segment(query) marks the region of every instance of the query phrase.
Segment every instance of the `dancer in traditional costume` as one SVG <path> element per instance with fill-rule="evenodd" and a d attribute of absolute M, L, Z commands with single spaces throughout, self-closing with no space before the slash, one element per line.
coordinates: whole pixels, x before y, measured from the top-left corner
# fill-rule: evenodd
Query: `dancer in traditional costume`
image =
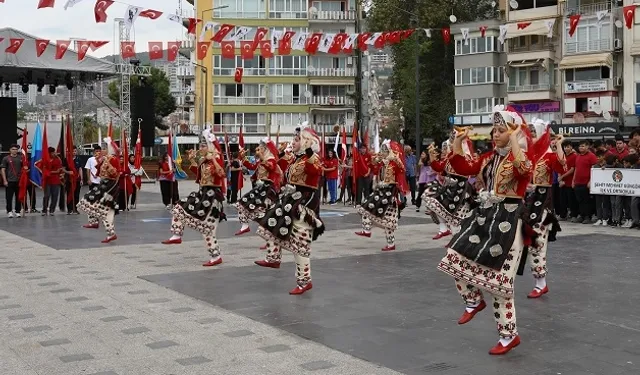
<path fill-rule="evenodd" d="M 120 191 L 119 186 L 119 179 L 121 172 L 121 166 L 118 155 L 119 149 L 110 137 L 103 139 L 107 145 L 107 155 L 101 155 L 96 167 L 97 174 L 100 179 L 100 183 L 93 186 L 90 190 L 77 205 L 77 208 L 87 214 L 89 219 L 88 224 L 83 225 L 84 228 L 94 229 L 98 229 L 101 221 L 108 236 L 101 243 L 108 243 L 117 239 L 114 222 L 115 214 L 115 209 Z"/>
<path fill-rule="evenodd" d="M 457 289 L 466 304 L 466 308 L 458 323 L 464 325 L 487 306 L 482 293 L 490 293 L 500 341 L 488 352 L 493 355 L 505 354 L 521 343 L 517 330 L 514 294 L 514 280 L 526 240 L 522 217 L 525 212 L 524 196 L 531 177 L 533 166 L 526 153 L 529 141 L 526 136 L 528 130 L 519 114 L 497 108 L 493 115 L 494 126 L 493 135 L 495 149 L 474 160 L 470 160 L 464 156 L 462 145 L 467 138 L 468 130 L 459 133 L 453 144 L 454 154 L 449 160 L 452 167 L 459 175 L 477 175 L 485 187 L 478 196 L 479 206 L 470 212 L 461 224 L 462 230 L 454 235 L 448 246 L 446 255 L 437 268 L 454 277 Z"/>
<path fill-rule="evenodd" d="M 532 150 L 528 153 L 534 164 L 532 179 L 526 201 L 526 213 L 525 220 L 532 231 L 531 245 L 527 246 L 519 270 L 520 275 L 528 258 L 535 282 L 534 289 L 528 294 L 528 298 L 538 298 L 545 294 L 549 291 L 546 281 L 547 269 L 547 249 L 549 241 L 555 241 L 556 233 L 561 230 L 559 223 L 553 212 L 553 198 L 552 194 L 553 172 L 564 174 L 566 164 L 562 144 L 563 139 L 561 135 L 551 140 L 550 130 L 545 122 L 541 120 L 534 120 L 529 128 L 534 139 Z M 555 154 L 550 147 L 553 141 L 557 147 Z"/>
<path fill-rule="evenodd" d="M 200 145 L 199 155 L 193 150 L 189 152 L 190 168 L 196 175 L 196 181 L 199 185 L 199 191 L 191 192 L 188 197 L 182 199 L 172 209 L 171 238 L 162 242 L 164 244 L 181 244 L 185 225 L 201 233 L 205 242 L 211 259 L 202 265 L 208 267 L 215 266 L 222 263 L 221 250 L 216 235 L 218 224 L 226 218 L 223 208 L 225 197 L 223 188 L 225 183 L 226 174 L 223 167 L 224 163 L 222 153 L 216 145 L 214 147 L 215 138 L 208 128 L 202 133 L 204 140 Z"/>
<path fill-rule="evenodd" d="M 438 154 L 433 145 L 429 147 L 429 155 L 432 169 L 442 175 L 442 182 L 434 181 L 428 184 L 421 198 L 428 212 L 437 218 L 437 222 L 439 226 L 439 232 L 432 238 L 436 240 L 448 236 L 459 229 L 460 224 L 469 211 L 474 207 L 476 192 L 472 185 L 468 182 L 469 176 L 465 176 L 455 172 L 449 160 L 453 156 L 452 145 L 455 129 L 451 138 L 442 145 L 442 157 L 438 159 Z M 462 146 L 464 157 L 471 161 L 473 160 L 473 146 L 470 140 L 466 139 Z"/>
<path fill-rule="evenodd" d="M 297 286 L 288 293 L 299 296 L 312 288 L 310 264 L 311 242 L 316 240 L 324 231 L 325 227 L 320 218 L 320 197 L 318 188 L 323 169 L 318 153 L 320 146 L 320 140 L 317 134 L 310 128 L 298 128 L 296 136 L 292 144 L 292 151 L 297 157 L 286 173 L 287 179 L 287 185 L 282 187 L 278 201 L 265 212 L 259 214 L 256 220 L 259 226 L 257 234 L 267 241 L 267 252 L 265 260 L 255 261 L 256 264 L 263 267 L 280 268 L 282 256 L 281 250 L 289 250 L 295 255 Z"/>
<path fill-rule="evenodd" d="M 259 214 L 264 212 L 277 201 L 279 191 L 282 178 L 282 172 L 278 164 L 277 158 L 279 153 L 273 141 L 267 139 L 263 139 L 255 151 L 258 159 L 254 164 L 247 160 L 242 163 L 246 168 L 255 171 L 256 181 L 252 190 L 247 193 L 234 205 L 238 209 L 239 220 L 242 224 L 241 228 L 236 234 L 236 236 L 250 232 L 249 222 L 255 219 Z M 240 155 L 240 159 L 244 159 L 244 149 Z"/>
<path fill-rule="evenodd" d="M 382 171 L 382 180 L 379 185 L 369 196 L 362 205 L 357 206 L 357 211 L 362 217 L 362 224 L 363 230 L 355 233 L 357 236 L 371 237 L 371 230 L 374 225 L 385 230 L 387 244 L 381 251 L 390 251 L 395 250 L 395 231 L 398 226 L 400 213 L 405 205 L 403 198 L 407 191 L 405 172 L 406 171 L 405 160 L 402 145 L 394 141 L 385 140 L 382 145 L 382 152 L 374 160 L 374 169 Z"/>

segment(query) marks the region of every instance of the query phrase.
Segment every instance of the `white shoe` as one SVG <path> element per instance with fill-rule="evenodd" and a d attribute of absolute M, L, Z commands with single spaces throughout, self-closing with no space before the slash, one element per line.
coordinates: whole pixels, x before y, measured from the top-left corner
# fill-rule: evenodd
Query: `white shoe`
<path fill-rule="evenodd" d="M 603 225 L 603 221 L 602 220 L 597 220 L 593 225 L 595 226 L 599 226 Z"/>
<path fill-rule="evenodd" d="M 12 212 L 8 212 L 8 217 L 10 218 L 14 218 L 14 213 Z"/>
<path fill-rule="evenodd" d="M 602 226 L 608 226 L 609 222 L 608 224 L 608 220 L 603 220 L 602 222 Z"/>
<path fill-rule="evenodd" d="M 632 225 L 632 221 L 630 220 L 626 220 L 624 224 L 620 227 L 625 228 L 631 228 Z"/>
<path fill-rule="evenodd" d="M 15 213 L 15 217 L 17 218 L 21 218 L 21 213 Z"/>

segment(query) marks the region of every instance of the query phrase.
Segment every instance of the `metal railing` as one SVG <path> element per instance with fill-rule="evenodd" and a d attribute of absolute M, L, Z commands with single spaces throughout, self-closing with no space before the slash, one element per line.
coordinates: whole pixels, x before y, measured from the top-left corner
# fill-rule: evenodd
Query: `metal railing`
<path fill-rule="evenodd" d="M 553 86 L 549 84 L 538 84 L 536 85 L 524 85 L 512 86 L 508 86 L 507 91 L 507 92 L 512 93 L 524 92 L 541 91 L 551 91 L 553 88 Z"/>
<path fill-rule="evenodd" d="M 243 68 L 243 76 L 266 76 L 266 68 Z M 220 76 L 235 76 L 235 68 L 214 68 L 213 73 Z"/>
<path fill-rule="evenodd" d="M 269 14 L 269 18 L 272 19 L 307 19 L 308 17 L 307 13 L 306 11 L 302 12 L 286 11 L 278 12 L 280 11 L 270 11 Z"/>
<path fill-rule="evenodd" d="M 325 21 L 355 21 L 357 13 L 355 10 L 350 10 L 348 11 L 318 11 L 311 14 L 309 18 L 310 20 Z"/>
<path fill-rule="evenodd" d="M 248 11 L 250 12 L 242 11 L 233 11 L 217 10 L 213 12 L 215 18 L 223 18 L 238 19 L 242 18 L 255 19 L 265 19 L 267 14 L 265 11 Z"/>
<path fill-rule="evenodd" d="M 307 76 L 307 69 L 305 68 L 269 68 L 268 75 L 271 76 Z"/>
<path fill-rule="evenodd" d="M 233 135 L 237 135 L 240 131 L 241 125 L 239 124 L 235 125 L 227 124 L 213 124 L 213 132 L 216 134 L 222 134 L 226 131 L 230 137 Z M 267 126 L 262 124 L 249 124 L 245 123 L 243 127 L 243 134 L 262 134 L 266 133 Z"/>
<path fill-rule="evenodd" d="M 574 14 L 589 15 L 594 15 L 601 11 L 610 11 L 616 7 L 612 1 L 604 1 L 599 3 L 579 5 L 578 6 L 565 4 L 564 11 L 564 15 L 567 16 Z"/>
<path fill-rule="evenodd" d="M 314 69 L 307 68 L 308 75 L 314 77 L 355 77 L 357 71 L 353 68 L 312 68 Z"/>
<path fill-rule="evenodd" d="M 230 105 L 242 104 L 249 105 L 254 105 L 267 104 L 267 101 L 265 97 L 214 97 L 213 104 L 225 105 L 229 104 Z"/>
<path fill-rule="evenodd" d="M 610 51 L 612 50 L 612 41 L 609 39 L 601 39 L 584 42 L 569 42 L 565 43 L 565 49 L 564 47 L 565 54 L 572 54 L 589 52 Z"/>
<path fill-rule="evenodd" d="M 355 105 L 355 100 L 349 97 L 345 96 L 311 96 L 309 104 L 315 105 L 338 106 L 351 105 Z"/>
<path fill-rule="evenodd" d="M 303 105 L 307 104 L 309 100 L 306 97 L 302 96 L 272 96 L 269 104 L 295 105 L 299 104 Z"/>
<path fill-rule="evenodd" d="M 546 41 L 542 43 L 533 44 L 525 45 L 517 45 L 513 43 L 513 39 L 509 41 L 508 52 L 511 53 L 522 53 L 526 52 L 545 51 L 554 51 L 555 47 L 553 42 Z"/>

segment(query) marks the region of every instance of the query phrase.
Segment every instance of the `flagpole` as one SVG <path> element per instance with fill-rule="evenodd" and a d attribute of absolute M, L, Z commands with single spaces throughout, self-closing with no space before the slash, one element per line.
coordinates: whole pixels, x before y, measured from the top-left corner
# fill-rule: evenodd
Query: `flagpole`
<path fill-rule="evenodd" d="M 123 151 L 122 158 L 123 161 L 122 166 L 122 172 L 124 175 L 124 196 L 126 211 L 129 211 L 129 201 L 127 191 L 127 178 L 129 178 L 126 174 L 126 170 L 128 166 L 128 156 Z M 126 131 L 121 128 L 121 150 L 125 150 L 126 135 Z M 128 150 L 128 146 L 126 149 Z"/>

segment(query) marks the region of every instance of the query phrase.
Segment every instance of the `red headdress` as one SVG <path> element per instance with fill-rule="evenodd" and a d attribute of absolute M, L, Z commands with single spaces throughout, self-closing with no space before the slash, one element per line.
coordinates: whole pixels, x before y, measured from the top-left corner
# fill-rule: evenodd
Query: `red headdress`
<path fill-rule="evenodd" d="M 307 148 L 311 148 L 315 154 L 320 151 L 320 138 L 314 130 L 310 127 L 301 127 L 296 129 L 296 133 L 300 138 L 301 150 L 299 151 L 303 153 Z"/>
<path fill-rule="evenodd" d="M 396 175 L 396 184 L 402 194 L 404 195 L 409 191 L 407 183 L 406 178 L 404 178 L 406 169 L 406 160 L 403 146 L 399 142 L 393 141 L 387 139 L 381 144 L 388 149 L 391 153 L 395 154 L 397 160 L 395 161 L 401 163 L 404 169 L 400 175 Z"/>
<path fill-rule="evenodd" d="M 272 156 L 277 160 L 279 154 L 278 149 L 273 141 L 267 138 L 263 138 L 260 142 L 261 146 L 265 147 Z"/>

